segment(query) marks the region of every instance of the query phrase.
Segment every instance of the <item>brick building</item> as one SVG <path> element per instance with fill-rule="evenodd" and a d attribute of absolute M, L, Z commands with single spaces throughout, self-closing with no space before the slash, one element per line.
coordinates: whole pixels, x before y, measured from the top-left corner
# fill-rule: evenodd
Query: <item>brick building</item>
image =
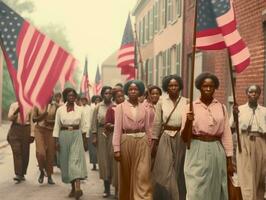
<path fill-rule="evenodd" d="M 266 67 L 265 63 L 266 47 L 266 0 L 234 0 L 235 11 L 239 32 L 249 48 L 251 55 L 251 65 L 244 71 L 240 74 L 236 74 L 236 91 L 238 104 L 242 104 L 246 102 L 245 90 L 248 85 L 253 84 L 259 84 L 262 88 L 262 92 L 260 102 L 265 105 L 266 101 L 266 87 L 264 87 L 266 80 Z M 222 50 L 223 51 L 201 52 L 197 52 L 196 63 L 195 70 L 196 68 L 196 75 L 202 71 L 210 71 L 214 73 L 219 77 L 221 85 L 219 89 L 216 93 L 217 98 L 228 105 L 231 101 L 231 88 L 227 52 Z M 186 0 L 184 6 L 184 42 L 182 66 L 182 75 L 184 79 L 189 81 L 190 58 L 192 50 L 192 32 L 193 30 L 192 26 L 194 19 L 194 0 Z M 184 93 L 188 95 L 189 82 L 186 81 Z"/>

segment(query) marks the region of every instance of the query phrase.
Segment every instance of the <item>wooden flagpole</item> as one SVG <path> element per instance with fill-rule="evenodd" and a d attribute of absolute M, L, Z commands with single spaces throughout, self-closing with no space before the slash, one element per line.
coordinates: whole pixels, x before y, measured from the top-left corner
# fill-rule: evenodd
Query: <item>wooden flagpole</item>
<path fill-rule="evenodd" d="M 229 62 L 229 66 L 231 82 L 232 87 L 233 103 L 234 107 L 238 105 L 236 101 L 235 86 L 235 84 L 233 76 L 233 69 L 232 62 L 229 51 L 228 52 Z M 239 122 L 238 115 L 235 115 L 233 111 L 233 115 L 235 124 L 236 132 L 237 136 L 238 146 L 239 153 L 243 152 L 242 151 L 241 143 L 240 138 L 239 126 Z"/>
<path fill-rule="evenodd" d="M 193 100 L 194 82 L 194 71 L 195 65 L 196 47 L 196 39 L 197 21 L 197 10 L 198 6 L 197 4 L 197 0 L 195 0 L 195 10 L 194 25 L 193 38 L 192 55 L 191 70 L 190 89 L 190 96 L 189 111 L 193 113 Z M 182 137 L 184 141 L 185 141 L 187 145 L 187 149 L 190 149 L 191 140 L 192 136 L 192 133 L 193 121 L 189 120 L 187 120 L 185 126 L 185 127 L 182 133 Z"/>
<path fill-rule="evenodd" d="M 140 49 L 140 46 L 138 40 L 136 25 L 136 24 L 135 22 L 134 27 L 135 39 L 135 43 L 137 48 L 139 57 L 139 61 L 141 66 L 140 65 L 141 71 L 141 77 L 140 77 L 143 81 L 144 76 L 144 72 L 143 63 L 142 57 Z M 146 82 L 145 80 L 145 84 L 146 86 Z"/>

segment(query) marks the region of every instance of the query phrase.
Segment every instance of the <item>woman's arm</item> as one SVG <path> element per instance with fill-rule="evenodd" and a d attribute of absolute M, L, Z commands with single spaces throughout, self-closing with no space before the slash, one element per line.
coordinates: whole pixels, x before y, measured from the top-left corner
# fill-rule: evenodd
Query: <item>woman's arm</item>
<path fill-rule="evenodd" d="M 114 149 L 114 152 L 120 152 L 120 148 L 121 138 L 123 127 L 123 115 L 122 104 L 121 104 L 117 106 L 115 112 L 115 124 L 114 128 L 113 141 L 112 141 Z"/>

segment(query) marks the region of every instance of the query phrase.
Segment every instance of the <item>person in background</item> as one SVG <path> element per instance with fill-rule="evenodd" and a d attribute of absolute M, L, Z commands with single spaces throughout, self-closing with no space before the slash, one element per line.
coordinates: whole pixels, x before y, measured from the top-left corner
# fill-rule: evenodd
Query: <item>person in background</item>
<path fill-rule="evenodd" d="M 109 156 L 108 146 L 110 138 L 105 133 L 105 127 L 104 129 L 105 122 L 105 118 L 108 108 L 112 106 L 112 88 L 108 86 L 104 86 L 101 91 L 101 96 L 103 99 L 103 101 L 97 105 L 94 111 L 92 121 L 92 131 L 91 131 L 93 135 L 93 144 L 95 144 L 97 148 L 97 154 L 99 169 L 99 173 L 100 177 L 104 182 L 104 190 L 103 197 L 106 198 L 110 196 L 110 192 L 111 174 L 110 168 L 111 164 L 110 160 L 108 160 Z"/>
<path fill-rule="evenodd" d="M 258 103 L 259 98 L 261 93 L 261 88 L 257 85 L 250 85 L 246 90 L 247 99 L 247 103 L 238 107 L 234 107 L 233 111 L 235 115 L 238 115 L 239 119 L 240 139 L 242 147 L 242 154 L 237 149 L 237 172 L 239 179 L 243 200 L 263 200 L 265 192 L 266 162 L 266 108 Z M 230 123 L 233 127 L 233 115 L 230 119 Z"/>
<path fill-rule="evenodd" d="M 143 95 L 145 88 L 143 82 L 137 80 L 133 80 L 126 83 L 124 87 L 124 93 L 128 96 L 128 100 L 118 105 L 115 110 L 115 121 L 113 141 L 114 153 L 115 158 L 119 163 L 119 199 L 124 200 L 132 200 L 136 199 L 140 200 L 152 200 L 151 169 L 151 153 L 150 149 L 151 139 L 149 116 L 148 111 L 143 104 L 138 102 L 138 97 Z"/>
<path fill-rule="evenodd" d="M 108 145 L 109 158 L 108 158 L 112 164 L 110 169 L 112 174 L 112 184 L 115 188 L 115 198 L 117 198 L 118 190 L 118 167 L 117 163 L 114 159 L 114 153 L 112 145 L 113 134 L 115 121 L 115 110 L 117 106 L 118 105 L 124 102 L 125 98 L 124 93 L 122 89 L 115 89 L 117 90 L 113 90 L 113 101 L 116 103 L 112 105 L 112 106 L 108 108 L 105 119 L 105 132 L 108 138 L 109 137 L 110 137 Z"/>
<path fill-rule="evenodd" d="M 54 182 L 52 178 L 53 168 L 53 164 L 55 153 L 55 146 L 54 139 L 52 134 L 54 125 L 56 112 L 59 106 L 59 105 L 51 102 L 42 110 L 40 109 L 35 106 L 33 109 L 32 116 L 32 121 L 37 124 L 35 124 L 34 132 L 35 134 L 36 151 L 36 155 L 40 172 L 40 177 L 39 175 L 38 181 L 41 185 L 43 183 L 45 174 L 45 172 L 48 178 L 48 184 L 54 184 Z"/>
<path fill-rule="evenodd" d="M 228 200 L 228 194 L 227 175 L 232 175 L 234 171 L 232 160 L 233 150 L 232 135 L 229 124 L 228 114 L 225 106 L 216 99 L 214 97 L 215 90 L 219 88 L 219 80 L 215 75 L 207 72 L 203 72 L 197 77 L 195 83 L 196 88 L 200 91 L 200 97 L 193 102 L 193 113 L 189 111 L 189 106 L 187 106 L 187 110 L 182 114 L 182 126 L 181 131 L 183 140 L 187 143 L 188 139 L 189 124 L 185 122 L 193 122 L 192 129 L 192 138 L 190 148 L 186 150 L 186 154 L 184 167 L 185 179 L 187 191 L 187 200 Z"/>
<path fill-rule="evenodd" d="M 71 183 L 71 191 L 68 197 L 74 197 L 78 200 L 83 194 L 80 185 L 80 180 L 87 178 L 87 168 L 85 158 L 85 152 L 87 149 L 87 142 L 86 135 L 89 129 L 82 107 L 78 106 L 75 102 L 77 95 L 76 91 L 71 88 L 66 88 L 63 92 L 63 98 L 65 103 L 63 106 L 59 107 L 56 113 L 55 123 L 53 132 L 53 136 L 56 140 L 56 148 L 59 152 L 59 156 L 61 173 L 62 181 L 65 183 Z"/>
<path fill-rule="evenodd" d="M 29 161 L 30 149 L 30 144 L 34 141 L 34 137 L 31 133 L 30 121 L 30 111 L 27 113 L 24 122 L 21 120 L 19 103 L 15 102 L 10 105 L 10 108 L 8 114 L 8 118 L 12 123 L 9 131 L 7 136 L 7 140 L 11 147 L 13 155 L 14 165 L 15 177 L 12 179 L 18 183 L 22 182 L 20 181 L 25 181 L 25 177 L 27 170 Z"/>
<path fill-rule="evenodd" d="M 93 138 L 93 133 L 92 135 L 91 130 L 90 128 L 90 132 L 88 140 L 88 150 L 89 154 L 90 162 L 93 166 L 91 170 L 95 171 L 96 169 L 97 171 L 97 153 L 95 145 L 92 144 Z M 92 102 L 90 106 L 91 106 L 92 112 L 93 115 L 94 111 L 94 110 L 98 103 L 100 103 L 102 100 L 101 96 L 97 95 L 93 95 L 95 96 L 92 96 L 91 101 Z"/>
<path fill-rule="evenodd" d="M 180 136 L 180 132 L 182 119 L 182 113 L 188 102 L 188 100 L 180 95 L 183 88 L 183 82 L 180 76 L 174 75 L 170 75 L 163 78 L 162 87 L 167 94 L 162 97 L 157 104 L 155 118 L 152 131 L 153 141 L 153 156 L 156 156 L 153 171 L 153 177 L 155 182 L 154 193 L 154 200 L 160 199 L 169 200 L 185 200 L 186 196 L 186 191 L 184 175 L 184 170 L 183 172 L 184 165 L 185 151 L 186 147 Z M 158 150 L 156 149 L 158 144 Z"/>

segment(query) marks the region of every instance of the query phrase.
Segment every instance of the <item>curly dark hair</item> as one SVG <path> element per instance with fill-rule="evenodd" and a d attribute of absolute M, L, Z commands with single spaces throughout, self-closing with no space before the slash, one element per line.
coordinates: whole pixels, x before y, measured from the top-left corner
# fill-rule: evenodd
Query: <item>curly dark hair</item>
<path fill-rule="evenodd" d="M 219 80 L 216 75 L 213 74 L 209 72 L 204 72 L 199 75 L 198 76 L 195 81 L 195 85 L 198 90 L 202 89 L 201 88 L 201 86 L 204 80 L 208 78 L 213 80 L 215 87 L 215 89 L 218 89 L 219 87 Z"/>
<path fill-rule="evenodd" d="M 128 94 L 128 90 L 130 85 L 134 83 L 138 87 L 140 94 L 141 97 L 143 95 L 145 91 L 145 87 L 143 82 L 139 80 L 131 80 L 127 82 L 124 86 L 124 92 L 127 96 Z"/>
<path fill-rule="evenodd" d="M 100 100 L 101 101 L 102 101 L 102 97 L 99 95 L 93 95 L 91 99 L 91 102 L 94 103 L 95 103 L 96 99 L 99 98 Z"/>
<path fill-rule="evenodd" d="M 67 101 L 67 95 L 71 92 L 73 92 L 75 95 L 77 99 L 78 95 L 75 89 L 71 88 L 65 88 L 62 93 L 64 103 L 68 102 Z"/>
<path fill-rule="evenodd" d="M 108 86 L 103 86 L 101 90 L 101 94 L 100 92 L 102 99 L 104 96 L 105 91 L 109 89 L 112 90 L 112 87 Z"/>
<path fill-rule="evenodd" d="M 115 101 L 115 98 L 118 92 L 122 92 L 124 95 L 124 93 L 123 89 L 116 89 L 112 91 L 112 100 Z"/>
<path fill-rule="evenodd" d="M 173 79 L 177 81 L 179 86 L 179 90 L 182 90 L 183 88 L 183 81 L 181 77 L 175 74 L 176 75 L 169 75 L 164 77 L 162 81 L 162 88 L 164 92 L 167 92 L 168 88 L 168 86 L 169 82 Z"/>
<path fill-rule="evenodd" d="M 152 90 L 157 89 L 159 91 L 160 97 L 162 95 L 162 91 L 161 88 L 157 87 L 159 86 L 153 85 L 149 87 L 148 86 L 148 90 L 149 94 L 150 94 Z"/>

